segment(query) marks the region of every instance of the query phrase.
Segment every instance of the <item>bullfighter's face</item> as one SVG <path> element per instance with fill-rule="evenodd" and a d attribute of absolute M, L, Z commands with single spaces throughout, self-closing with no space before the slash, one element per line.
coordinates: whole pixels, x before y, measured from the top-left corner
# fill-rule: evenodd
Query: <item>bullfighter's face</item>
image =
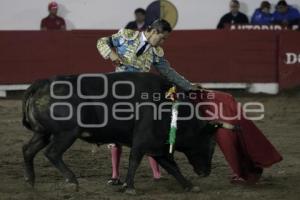
<path fill-rule="evenodd" d="M 161 33 L 154 29 L 150 31 L 148 35 L 148 41 L 150 45 L 154 47 L 161 46 L 168 37 L 169 36 L 169 32 L 165 31 Z"/>

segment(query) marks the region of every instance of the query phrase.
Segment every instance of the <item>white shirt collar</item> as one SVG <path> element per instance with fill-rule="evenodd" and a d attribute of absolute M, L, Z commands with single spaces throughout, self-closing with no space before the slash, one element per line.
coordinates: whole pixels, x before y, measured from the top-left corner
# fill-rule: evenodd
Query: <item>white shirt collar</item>
<path fill-rule="evenodd" d="M 140 40 L 143 44 L 144 43 L 148 40 L 147 39 L 143 31 L 141 34 Z"/>
<path fill-rule="evenodd" d="M 141 32 L 140 39 L 140 43 L 137 49 L 137 52 L 145 43 L 146 41 L 147 43 L 147 39 L 144 33 L 145 32 Z M 150 48 L 150 44 L 149 43 L 146 47 L 145 51 L 144 52 L 148 50 Z"/>

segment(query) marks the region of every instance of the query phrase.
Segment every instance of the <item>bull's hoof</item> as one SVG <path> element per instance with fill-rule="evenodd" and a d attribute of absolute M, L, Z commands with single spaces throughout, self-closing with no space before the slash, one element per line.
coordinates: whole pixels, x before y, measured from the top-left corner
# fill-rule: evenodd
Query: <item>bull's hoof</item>
<path fill-rule="evenodd" d="M 200 187 L 196 186 L 193 186 L 190 190 L 190 192 L 197 193 L 201 192 Z"/>
<path fill-rule="evenodd" d="M 205 177 L 209 176 L 211 172 L 210 168 L 206 169 L 194 169 L 194 172 L 200 177 Z"/>
<path fill-rule="evenodd" d="M 128 195 L 133 195 L 131 196 L 137 195 L 136 190 L 133 188 L 128 188 L 127 182 L 126 184 L 125 182 L 122 186 L 121 190 L 120 191 Z"/>
<path fill-rule="evenodd" d="M 210 172 L 201 172 L 203 173 L 198 173 L 198 176 L 202 178 L 208 177 L 210 174 Z"/>
<path fill-rule="evenodd" d="M 124 193 L 128 195 L 137 195 L 136 190 L 132 188 L 128 188 L 126 189 L 125 189 Z"/>
<path fill-rule="evenodd" d="M 77 192 L 79 191 L 79 187 L 78 183 L 66 182 L 63 186 L 63 188 L 67 191 L 72 192 L 76 191 L 74 192 Z"/>
<path fill-rule="evenodd" d="M 34 178 L 26 176 L 24 176 L 25 181 L 29 186 L 33 188 L 35 183 L 35 182 Z"/>
<path fill-rule="evenodd" d="M 199 193 L 201 191 L 199 187 L 197 186 L 192 186 L 184 189 L 186 190 L 184 191 L 188 192 Z"/>

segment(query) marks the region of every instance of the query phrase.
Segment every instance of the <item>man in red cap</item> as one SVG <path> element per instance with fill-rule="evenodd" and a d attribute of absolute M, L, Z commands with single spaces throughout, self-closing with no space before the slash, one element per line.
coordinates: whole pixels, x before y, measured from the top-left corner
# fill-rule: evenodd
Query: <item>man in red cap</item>
<path fill-rule="evenodd" d="M 41 21 L 41 30 L 66 30 L 65 20 L 57 15 L 58 8 L 58 4 L 55 2 L 50 2 L 48 6 L 49 15 Z"/>

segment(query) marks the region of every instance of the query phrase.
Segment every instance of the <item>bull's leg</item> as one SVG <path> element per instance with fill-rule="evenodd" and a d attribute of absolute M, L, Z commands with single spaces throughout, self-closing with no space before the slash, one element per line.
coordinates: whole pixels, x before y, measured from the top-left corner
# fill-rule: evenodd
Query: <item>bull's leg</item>
<path fill-rule="evenodd" d="M 24 174 L 25 181 L 29 183 L 32 186 L 34 186 L 35 181 L 34 162 L 34 158 L 38 152 L 44 148 L 45 146 L 49 144 L 49 134 L 39 133 L 34 133 L 33 137 L 31 139 L 28 143 L 23 146 L 23 151 L 24 165 L 25 169 Z"/>
<path fill-rule="evenodd" d="M 177 164 L 172 158 L 168 158 L 167 156 L 157 156 L 153 158 L 170 174 L 174 176 L 177 181 L 181 184 L 185 191 L 191 191 L 198 192 L 199 190 L 199 188 L 198 187 L 194 187 L 191 182 L 186 179 L 182 174 Z"/>
<path fill-rule="evenodd" d="M 125 190 L 125 193 L 130 194 L 136 194 L 136 192 L 134 186 L 134 177 L 137 169 L 142 159 L 144 154 L 141 150 L 142 149 L 136 148 L 132 148 L 130 152 L 129 161 L 129 165 L 127 174 L 126 179 L 126 180 L 123 186 Z"/>
<path fill-rule="evenodd" d="M 61 173 L 64 177 L 67 183 L 75 184 L 76 188 L 77 191 L 78 189 L 78 182 L 73 172 L 67 167 L 62 158 L 63 157 L 63 153 L 74 143 L 77 138 L 78 134 L 78 132 L 74 130 L 75 131 L 64 132 L 54 135 L 53 139 L 50 144 L 47 148 L 45 154 L 45 155 L 50 161 Z"/>

